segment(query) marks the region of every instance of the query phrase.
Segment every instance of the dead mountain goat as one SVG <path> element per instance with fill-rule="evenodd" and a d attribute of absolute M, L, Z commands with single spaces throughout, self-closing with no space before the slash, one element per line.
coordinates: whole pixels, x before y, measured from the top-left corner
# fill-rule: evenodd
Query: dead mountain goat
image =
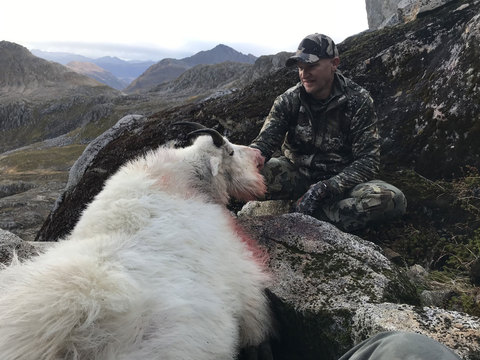
<path fill-rule="evenodd" d="M 87 208 L 69 237 L 45 253 L 22 264 L 13 264 L 0 272 L 0 356 L 2 360 L 52 360 L 67 359 L 90 360 L 130 360 L 233 359 L 241 346 L 257 345 L 269 335 L 270 315 L 264 292 L 268 278 L 264 271 L 260 254 L 251 241 L 241 234 L 225 207 L 230 195 L 246 201 L 265 193 L 265 185 L 258 171 L 264 160 L 258 150 L 232 144 L 213 129 L 193 130 L 192 135 L 200 135 L 191 146 L 180 149 L 162 147 L 125 165 L 107 181 L 104 188 Z"/>

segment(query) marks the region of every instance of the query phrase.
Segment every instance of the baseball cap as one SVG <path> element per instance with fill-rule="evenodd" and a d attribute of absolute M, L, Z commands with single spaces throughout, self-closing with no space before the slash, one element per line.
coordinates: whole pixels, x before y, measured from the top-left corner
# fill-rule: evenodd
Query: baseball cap
<path fill-rule="evenodd" d="M 333 40 L 329 37 L 323 34 L 316 33 L 307 36 L 301 41 L 295 54 L 286 61 L 286 66 L 294 65 L 298 62 L 313 63 L 325 58 L 333 58 L 339 56 L 338 50 Z"/>

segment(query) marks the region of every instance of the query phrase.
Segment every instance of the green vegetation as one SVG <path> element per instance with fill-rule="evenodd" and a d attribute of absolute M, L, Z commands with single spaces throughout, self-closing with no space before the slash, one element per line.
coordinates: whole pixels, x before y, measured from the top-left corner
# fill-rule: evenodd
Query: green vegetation
<path fill-rule="evenodd" d="M 382 178 L 401 188 L 405 193 L 409 202 L 406 216 L 401 219 L 388 224 L 379 224 L 357 233 L 361 237 L 393 250 L 401 255 L 406 265 L 419 264 L 428 270 L 429 274 L 426 286 L 416 290 L 451 290 L 452 296 L 447 305 L 447 309 L 462 311 L 478 316 L 480 315 L 480 304 L 476 288 L 471 284 L 469 273 L 472 265 L 480 256 L 480 175 L 478 169 L 467 166 L 462 177 L 451 181 L 442 180 L 432 181 L 411 170 L 401 171 L 394 174 L 382 174 Z"/>
<path fill-rule="evenodd" d="M 0 171 L 2 175 L 2 180 L 11 180 L 16 181 L 20 180 L 43 179 L 66 179 L 70 168 L 86 147 L 86 145 L 69 145 L 69 146 L 40 149 L 27 149 L 14 152 L 7 155 L 0 156 Z"/>

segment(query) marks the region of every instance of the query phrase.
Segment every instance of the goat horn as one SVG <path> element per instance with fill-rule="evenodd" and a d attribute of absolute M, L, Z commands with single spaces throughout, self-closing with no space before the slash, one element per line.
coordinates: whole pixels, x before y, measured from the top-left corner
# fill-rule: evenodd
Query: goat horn
<path fill-rule="evenodd" d="M 186 125 L 191 126 L 197 129 L 205 129 L 207 128 L 203 125 L 199 123 L 186 121 L 181 121 L 173 123 L 173 125 Z"/>
<path fill-rule="evenodd" d="M 199 134 L 207 134 L 211 136 L 215 145 L 215 146 L 220 147 L 225 143 L 225 141 L 223 137 L 220 133 L 213 129 L 209 128 L 202 128 L 193 131 L 187 134 L 188 137 Z"/>

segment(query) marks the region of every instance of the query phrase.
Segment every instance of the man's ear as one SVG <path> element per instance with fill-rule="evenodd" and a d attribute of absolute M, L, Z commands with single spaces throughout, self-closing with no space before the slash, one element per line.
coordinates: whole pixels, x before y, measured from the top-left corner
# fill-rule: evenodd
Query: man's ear
<path fill-rule="evenodd" d="M 340 58 L 338 57 L 334 57 L 331 61 L 333 71 L 337 71 L 336 70 L 340 63 Z"/>
<path fill-rule="evenodd" d="M 210 160 L 210 167 L 212 175 L 215 176 L 218 174 L 220 163 L 220 158 L 218 157 L 211 157 Z"/>

